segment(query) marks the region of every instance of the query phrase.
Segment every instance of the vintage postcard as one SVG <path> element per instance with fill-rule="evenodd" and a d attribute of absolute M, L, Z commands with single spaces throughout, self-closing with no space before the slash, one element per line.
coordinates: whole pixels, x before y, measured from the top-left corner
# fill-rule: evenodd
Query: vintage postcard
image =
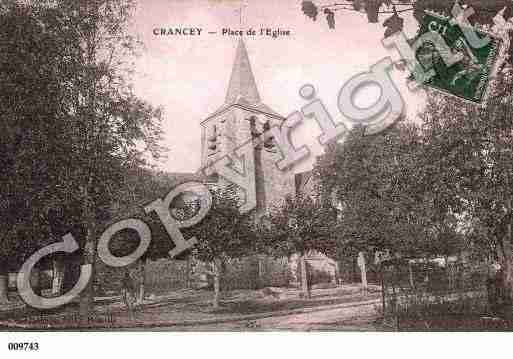
<path fill-rule="evenodd" d="M 512 60 L 513 6 L 512 1 L 303 0 L 1 0 L 0 5 L 0 169 L 0 330 L 5 332 L 64 331 L 310 332 L 509 331 L 513 330 L 513 64 Z M 38 352 L 42 345 L 34 335 L 31 340 L 6 342 L 8 352 Z"/>

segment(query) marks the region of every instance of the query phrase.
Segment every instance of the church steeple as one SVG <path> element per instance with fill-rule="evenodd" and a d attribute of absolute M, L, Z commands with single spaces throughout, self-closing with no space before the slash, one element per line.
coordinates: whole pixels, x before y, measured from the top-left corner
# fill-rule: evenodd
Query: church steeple
<path fill-rule="evenodd" d="M 242 36 L 239 41 L 233 66 L 227 93 L 225 100 L 225 104 L 232 104 L 237 102 L 241 99 L 243 99 L 249 104 L 255 105 L 261 102 L 260 96 L 258 91 L 245 45 Z"/>

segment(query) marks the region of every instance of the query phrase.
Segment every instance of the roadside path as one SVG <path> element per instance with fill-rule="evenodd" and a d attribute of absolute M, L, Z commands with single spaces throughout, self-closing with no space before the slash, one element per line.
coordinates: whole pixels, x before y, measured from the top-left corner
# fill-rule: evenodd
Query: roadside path
<path fill-rule="evenodd" d="M 26 329 L 60 330 L 81 329 L 93 329 L 160 330 L 228 330 L 245 330 L 301 329 L 301 323 L 312 321 L 321 325 L 337 325 L 334 321 L 339 321 L 351 319 L 351 313 L 368 317 L 376 315 L 376 309 L 380 304 L 380 296 L 378 292 L 364 296 L 355 293 L 341 296 L 326 290 L 317 290 L 312 300 L 285 299 L 279 300 L 266 299 L 248 300 L 245 294 L 241 300 L 237 295 L 235 300 L 224 302 L 223 307 L 220 311 L 212 310 L 209 302 L 210 296 L 205 297 L 205 293 L 197 293 L 196 297 L 173 295 L 167 296 L 151 303 L 146 303 L 136 315 L 135 321 L 129 319 L 124 308 L 117 303 L 113 303 L 97 309 L 95 314 L 101 320 L 107 315 L 113 316 L 115 320 L 108 323 L 92 323 L 86 328 L 78 328 L 77 324 L 70 325 L 68 321 L 61 319 L 70 313 L 50 315 L 44 319 L 43 325 L 36 323 L 29 323 L 14 319 L 0 321 L 0 326 L 7 330 Z M 326 314 L 312 314 L 326 312 Z M 277 321 L 277 317 L 284 318 Z M 340 291 L 341 287 L 334 290 Z"/>

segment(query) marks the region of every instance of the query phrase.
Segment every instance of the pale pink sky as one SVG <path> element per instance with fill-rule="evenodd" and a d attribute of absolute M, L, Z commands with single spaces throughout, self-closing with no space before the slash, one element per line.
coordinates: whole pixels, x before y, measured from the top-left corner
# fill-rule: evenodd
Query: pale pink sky
<path fill-rule="evenodd" d="M 165 110 L 165 144 L 169 148 L 168 159 L 160 166 L 165 170 L 175 172 L 192 172 L 200 167 L 200 122 L 223 104 L 237 43 L 238 36 L 221 36 L 221 28 L 239 29 L 239 14 L 240 0 L 144 0 L 139 4 L 134 23 L 134 31 L 144 42 L 146 49 L 137 62 L 135 84 L 137 94 L 155 105 L 162 105 Z M 381 43 L 384 30 L 381 24 L 369 24 L 364 13 L 341 11 L 336 12 L 336 30 L 329 30 L 323 13 L 319 15 L 316 22 L 304 16 L 301 10 L 301 0 L 245 0 L 242 29 L 279 28 L 291 31 L 291 36 L 276 38 L 257 36 L 244 38 L 262 101 L 284 117 L 306 104 L 299 96 L 298 91 L 303 84 L 312 83 L 335 120 L 342 120 L 336 105 L 338 93 L 342 85 L 351 77 L 363 71 L 368 71 L 370 66 L 388 55 L 397 60 L 399 54 L 394 50 L 385 49 Z M 395 70 L 392 75 L 406 102 L 408 117 L 413 119 L 422 106 L 422 92 L 412 93 L 406 88 L 404 79 L 408 73 Z M 320 132 L 313 120 L 308 120 L 292 136 L 294 143 L 308 145 L 314 154 L 320 154 L 322 150 L 316 139 Z M 200 36 L 153 36 L 153 28 L 200 27 L 204 29 Z M 406 32 L 411 34 L 415 31 L 416 23 L 410 13 L 405 13 Z M 361 99 L 361 104 L 372 104 L 379 92 L 367 91 Z M 295 171 L 307 170 L 313 161 L 308 161 Z M 210 35 L 207 31 L 218 31 L 217 35 Z M 390 15 L 382 15 L 381 22 Z"/>

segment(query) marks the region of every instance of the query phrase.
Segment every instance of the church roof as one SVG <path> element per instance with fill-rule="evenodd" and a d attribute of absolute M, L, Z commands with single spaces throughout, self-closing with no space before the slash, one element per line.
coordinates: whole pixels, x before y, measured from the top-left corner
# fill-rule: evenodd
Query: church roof
<path fill-rule="evenodd" d="M 237 107 L 251 112 L 262 113 L 278 119 L 280 120 L 284 120 L 284 117 L 280 115 L 268 106 L 262 103 L 257 104 L 253 105 L 247 104 L 247 102 L 241 99 L 235 103 L 229 104 L 225 104 L 219 108 L 213 113 L 206 118 L 202 123 L 210 119 L 219 115 L 227 110 L 232 107 Z"/>
<path fill-rule="evenodd" d="M 225 100 L 225 104 L 231 104 L 235 103 L 242 98 L 250 104 L 256 104 L 261 102 L 260 96 L 258 91 L 246 48 L 242 36 L 239 40 L 233 65 L 231 76 Z"/>
<path fill-rule="evenodd" d="M 206 120 L 216 116 L 227 110 L 233 106 L 241 108 L 250 111 L 258 112 L 266 114 L 281 119 L 284 118 L 262 102 L 258 90 L 252 70 L 251 65 L 244 41 L 241 36 L 238 43 L 234 62 L 226 95 L 224 104 L 212 114 L 208 116 Z"/>

